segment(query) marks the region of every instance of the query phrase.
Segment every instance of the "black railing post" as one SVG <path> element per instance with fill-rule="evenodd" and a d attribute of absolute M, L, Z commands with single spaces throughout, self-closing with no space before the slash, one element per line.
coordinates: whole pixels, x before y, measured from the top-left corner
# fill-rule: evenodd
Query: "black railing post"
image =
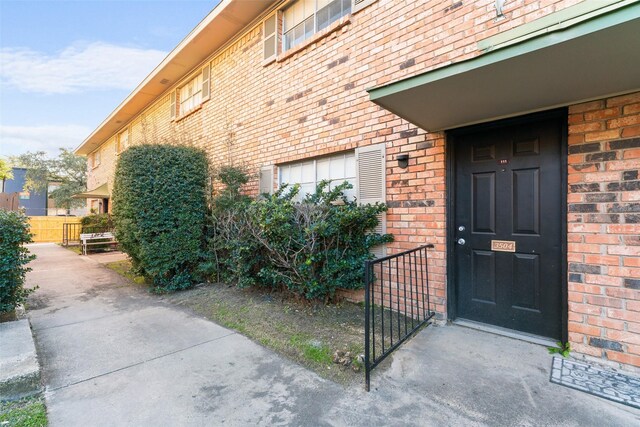
<path fill-rule="evenodd" d="M 370 275 L 371 261 L 365 261 L 365 331 L 365 355 L 364 355 L 366 391 L 368 392 L 370 389 L 370 362 L 369 358 L 370 350 L 369 345 L 370 347 Z"/>
<path fill-rule="evenodd" d="M 369 391 L 372 370 L 405 341 L 417 332 L 421 327 L 429 324 L 429 320 L 436 314 L 431 310 L 427 263 L 428 259 L 427 249 L 434 248 L 433 244 L 428 244 L 415 249 L 384 257 L 373 260 L 368 260 L 364 263 L 365 309 L 365 353 L 364 357 L 365 379 L 365 389 Z M 380 295 L 376 301 L 376 266 L 379 266 Z M 375 307 L 377 300 L 379 304 L 379 329 L 376 328 L 376 314 Z M 376 351 L 377 333 L 381 343 L 381 350 L 379 356 Z M 389 342 L 387 346 L 385 322 L 387 316 Z M 393 286 L 393 262 L 395 258 L 395 274 L 396 284 Z M 394 321 L 396 315 L 396 341 L 393 337 Z M 396 300 L 394 305 L 393 296 L 394 287 L 396 292 Z M 388 307 L 385 301 L 387 295 L 389 299 Z M 402 326 L 403 321 L 405 325 L 403 335 Z M 411 322 L 408 321 L 407 316 L 411 316 Z M 402 277 L 402 294 L 400 282 Z M 403 270 L 401 276 L 400 272 L 401 265 Z M 407 330 L 410 322 L 411 330 Z M 384 271 L 385 265 L 389 271 Z M 384 284 L 387 279 L 389 284 Z"/>

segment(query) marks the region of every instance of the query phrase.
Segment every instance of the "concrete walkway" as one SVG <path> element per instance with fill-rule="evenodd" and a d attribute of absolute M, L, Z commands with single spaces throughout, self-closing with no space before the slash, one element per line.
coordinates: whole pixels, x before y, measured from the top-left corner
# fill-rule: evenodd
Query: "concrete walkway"
<path fill-rule="evenodd" d="M 76 254 L 54 245 L 31 245 L 30 250 L 38 255 L 27 283 L 41 287 L 31 300 L 30 314 L 46 387 L 46 398 L 51 426 L 122 425 L 148 426 L 169 425 L 422 425 L 564 425 L 587 426 L 639 425 L 640 411 L 549 383 L 550 358 L 543 347 L 454 326 L 428 328 L 397 352 L 386 371 L 374 373 L 371 393 L 365 393 L 361 387 L 344 388 L 282 358 L 238 334 L 169 304 L 139 287 L 133 286 L 94 260 Z"/>

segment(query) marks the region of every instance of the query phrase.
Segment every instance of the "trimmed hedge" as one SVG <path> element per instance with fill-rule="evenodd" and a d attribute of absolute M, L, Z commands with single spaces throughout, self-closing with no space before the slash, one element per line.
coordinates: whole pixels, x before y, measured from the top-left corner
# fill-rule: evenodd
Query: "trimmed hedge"
<path fill-rule="evenodd" d="M 0 312 L 6 312 L 15 309 L 16 305 L 23 303 L 28 295 L 36 289 L 24 289 L 25 274 L 32 269 L 25 267 L 31 260 L 35 259 L 35 255 L 31 255 L 24 244 L 32 241 L 32 236 L 30 232 L 27 217 L 21 212 L 13 212 L 0 209 Z"/>
<path fill-rule="evenodd" d="M 206 194 L 208 174 L 208 164 L 205 152 L 191 147 L 164 145 L 142 145 L 132 147 L 121 154 L 117 162 L 113 195 L 113 214 L 116 236 L 122 250 L 130 256 L 134 269 L 151 283 L 156 291 L 171 291 L 185 289 L 198 282 L 198 266 L 202 258 L 206 210 Z"/>

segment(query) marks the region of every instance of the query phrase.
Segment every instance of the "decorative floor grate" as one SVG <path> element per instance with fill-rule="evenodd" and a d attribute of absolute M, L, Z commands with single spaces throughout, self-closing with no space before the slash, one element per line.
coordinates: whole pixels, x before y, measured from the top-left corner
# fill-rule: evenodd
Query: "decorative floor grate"
<path fill-rule="evenodd" d="M 603 370 L 589 365 L 585 363 L 569 360 L 559 357 L 553 357 L 550 381 L 554 383 L 585 392 L 600 397 L 640 409 L 640 378 L 633 377 L 619 372 Z"/>

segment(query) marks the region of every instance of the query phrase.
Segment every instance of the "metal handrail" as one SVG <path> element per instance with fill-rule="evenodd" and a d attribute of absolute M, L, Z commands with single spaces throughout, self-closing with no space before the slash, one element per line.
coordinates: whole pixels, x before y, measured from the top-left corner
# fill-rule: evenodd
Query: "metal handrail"
<path fill-rule="evenodd" d="M 365 262 L 365 387 L 369 392 L 371 371 L 404 342 L 430 321 L 435 314 L 432 310 L 429 288 L 427 260 L 427 250 L 433 248 L 432 243 L 416 248 Z"/>

